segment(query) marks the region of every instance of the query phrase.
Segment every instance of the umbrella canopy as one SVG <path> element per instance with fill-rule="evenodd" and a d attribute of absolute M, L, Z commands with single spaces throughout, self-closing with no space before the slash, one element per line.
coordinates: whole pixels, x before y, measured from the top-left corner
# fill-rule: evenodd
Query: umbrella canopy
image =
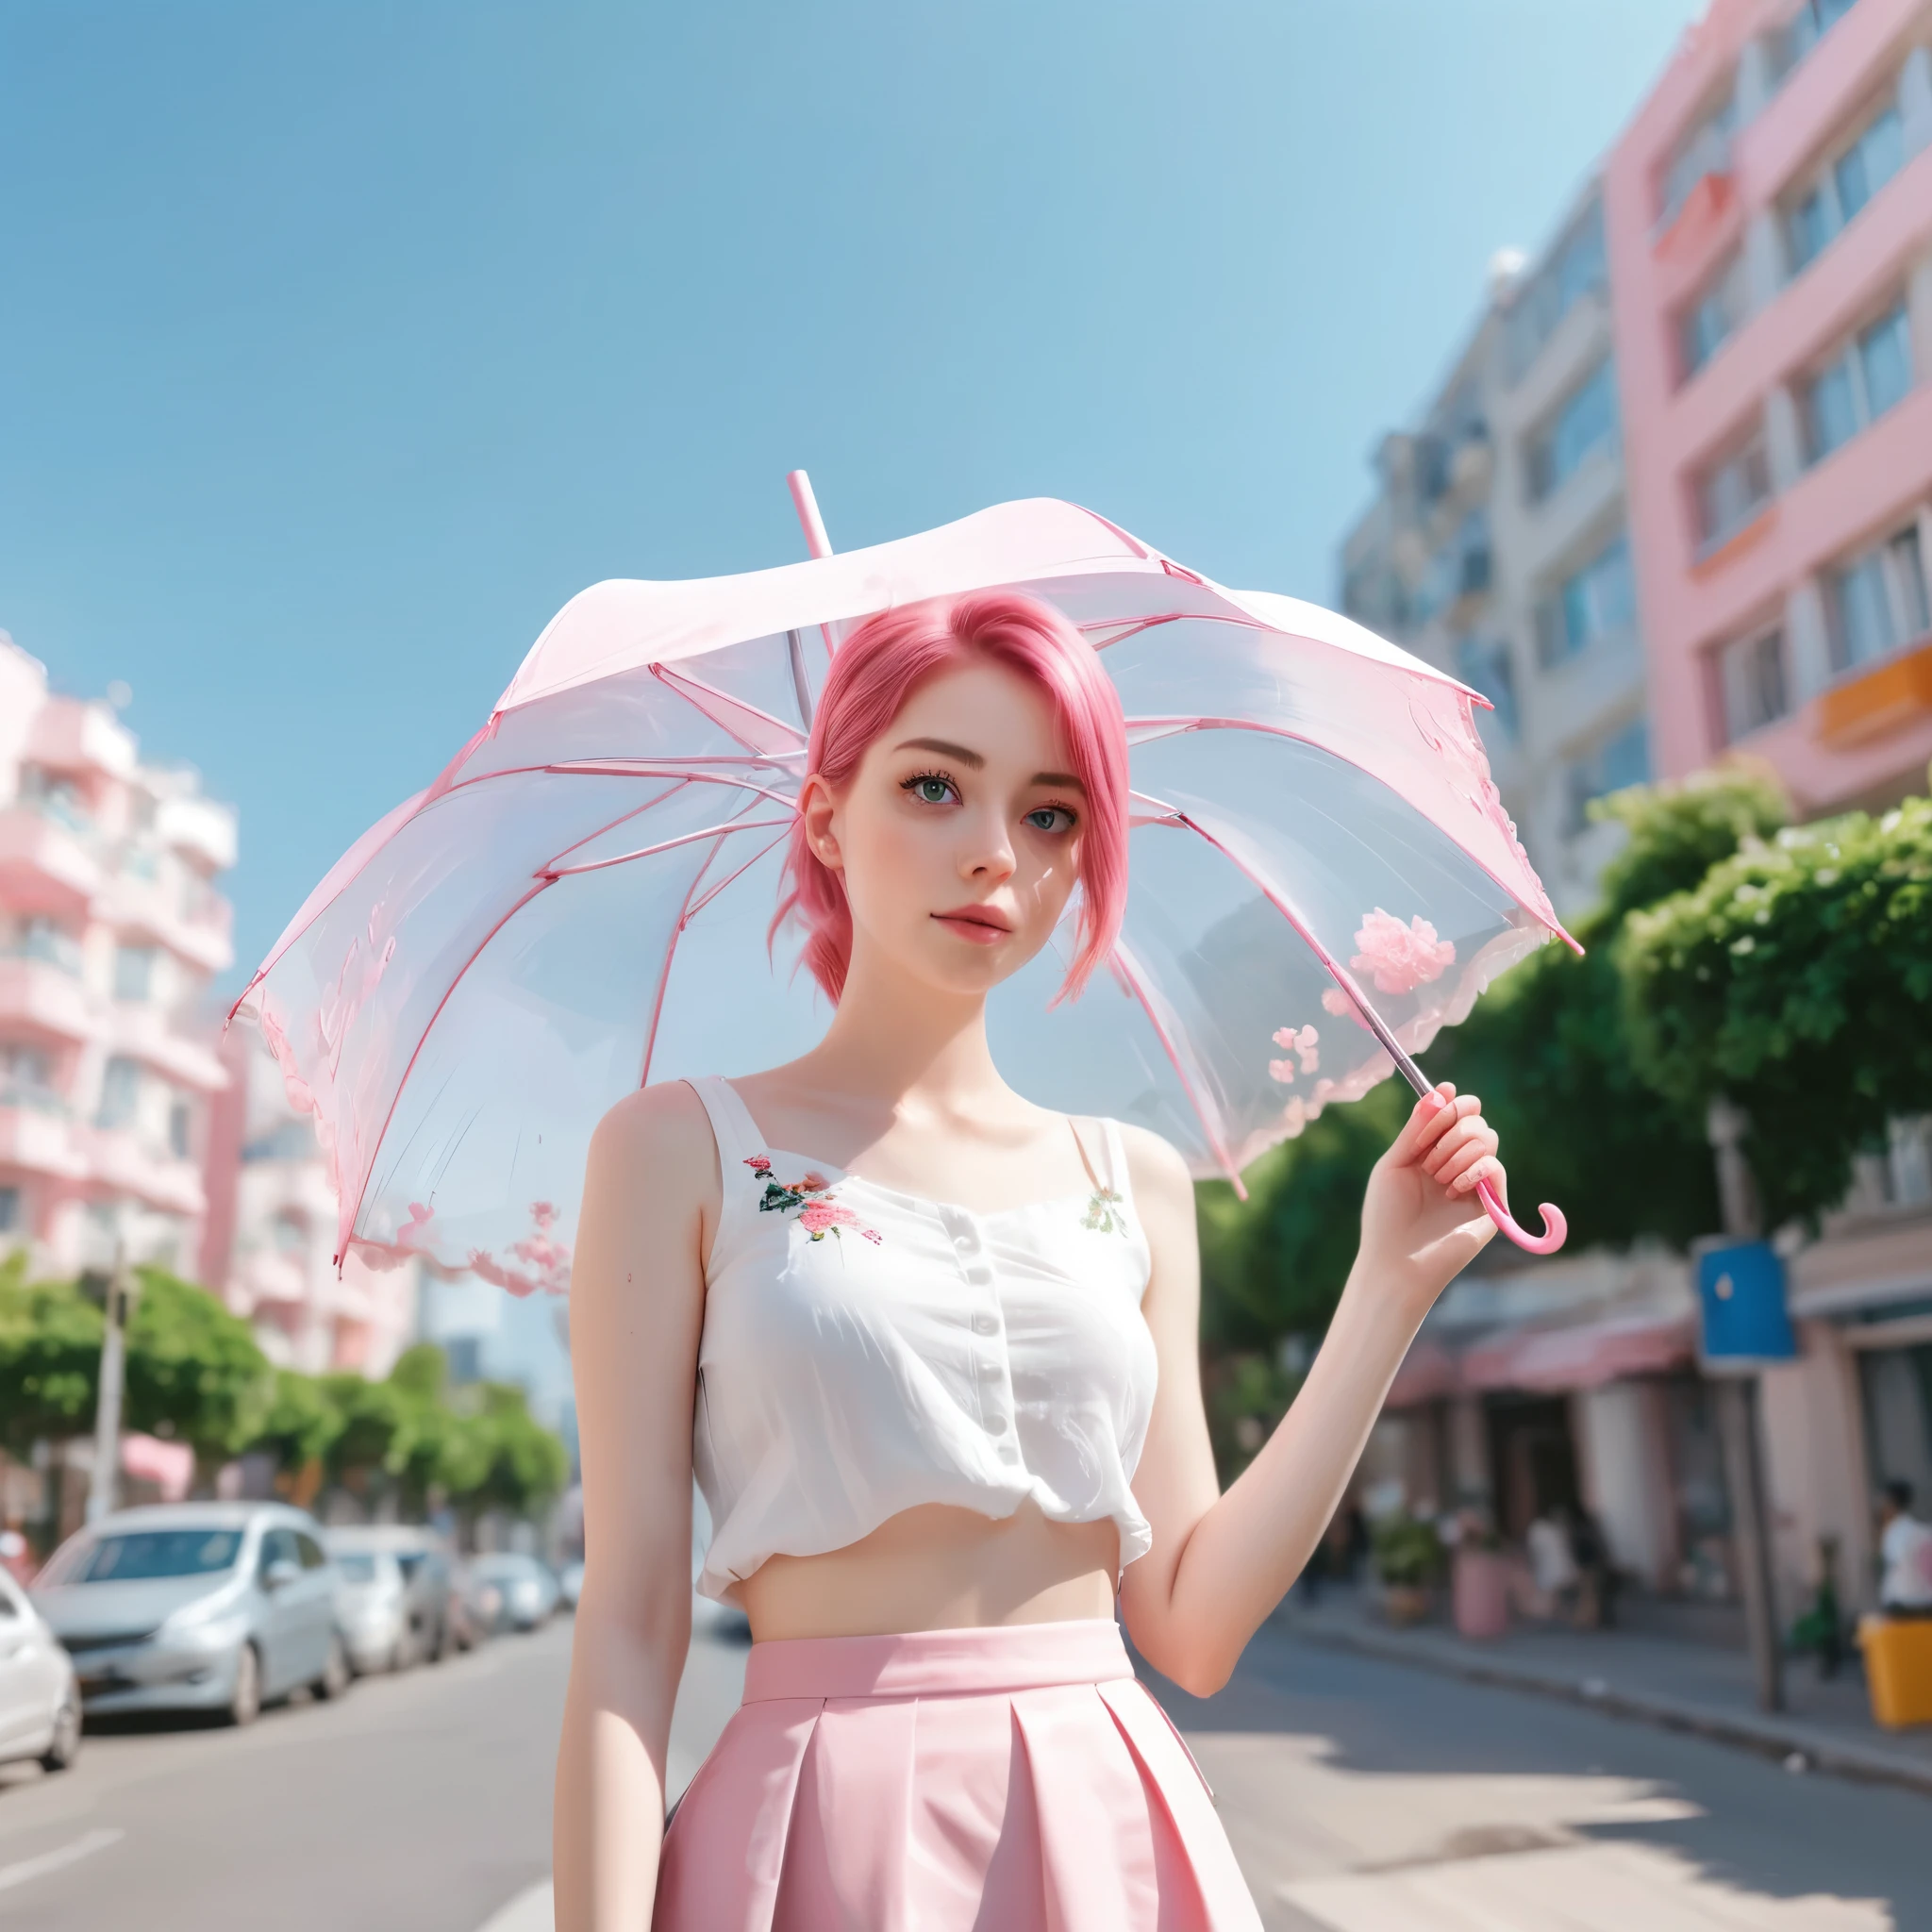
<path fill-rule="evenodd" d="M 576 595 L 543 631 L 484 725 L 433 783 L 366 833 L 309 896 L 237 1005 L 257 1017 L 296 1102 L 313 1112 L 340 1200 L 340 1253 L 475 1272 L 517 1292 L 563 1290 L 588 1138 L 604 1110 L 640 1083 L 709 1072 L 743 1073 L 801 1053 L 823 1031 L 827 1008 L 784 946 L 765 946 L 814 703 L 837 639 L 870 614 L 916 600 L 1005 587 L 1057 606 L 1097 646 L 1127 715 L 1134 794 L 1128 911 L 1109 965 L 1078 1001 L 1053 1007 L 1074 927 L 991 997 L 989 1028 L 1000 1065 L 1041 1105 L 1142 1123 L 1181 1147 L 1198 1174 L 1230 1175 L 1335 1102 L 1357 1098 L 1424 1049 L 1501 971 L 1562 929 L 1501 805 L 1473 716 L 1480 696 L 1346 619 L 1287 596 L 1223 589 L 1082 508 L 1040 500 L 1008 504 L 900 541 L 739 576 L 678 582 L 605 581 Z"/>

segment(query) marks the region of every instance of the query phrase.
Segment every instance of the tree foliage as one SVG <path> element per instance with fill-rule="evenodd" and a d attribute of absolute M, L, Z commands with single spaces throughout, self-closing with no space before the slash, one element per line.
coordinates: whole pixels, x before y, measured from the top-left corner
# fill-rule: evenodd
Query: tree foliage
<path fill-rule="evenodd" d="M 1724 1095 L 1744 1109 L 1750 1123 L 1745 1144 L 1771 1225 L 1829 1209 L 1846 1191 L 1853 1153 L 1879 1139 L 1891 1117 L 1924 1112 L 1932 1103 L 1932 800 L 1914 798 L 1878 819 L 1857 813 L 1749 841 L 1695 885 L 1630 919 L 1621 948 L 1625 1020 L 1640 1074 L 1688 1113 L 1700 1114 L 1713 1097 Z"/>
<path fill-rule="evenodd" d="M 127 1329 L 124 1421 L 128 1428 L 188 1442 L 203 1465 L 218 1464 L 250 1445 L 271 1413 L 276 1391 L 273 1369 L 258 1346 L 249 1324 L 203 1289 L 158 1269 L 139 1270 L 140 1290 Z"/>
<path fill-rule="evenodd" d="M 0 1263 L 0 1446 L 23 1460 L 36 1441 L 75 1435 L 92 1426 L 103 1330 L 103 1315 L 70 1283 L 28 1282 L 24 1251 Z"/>
<path fill-rule="evenodd" d="M 421 1514 L 444 1498 L 462 1508 L 529 1513 L 555 1496 L 568 1477 L 568 1459 L 560 1441 L 529 1415 L 521 1390 L 490 1382 L 451 1391 L 442 1351 L 426 1343 L 403 1352 L 388 1378 L 376 1382 L 353 1374 L 306 1374 L 269 1364 L 247 1324 L 205 1291 L 160 1270 L 144 1270 L 126 1337 L 125 1426 L 192 1444 L 203 1473 L 244 1450 L 265 1451 L 291 1480 L 316 1465 L 327 1479 L 367 1495 L 389 1486 L 410 1513 Z M 23 1254 L 0 1263 L 0 1447 L 24 1459 L 37 1441 L 87 1434 L 94 1423 L 104 1327 L 102 1309 L 73 1282 L 28 1281 Z"/>
<path fill-rule="evenodd" d="M 1568 1213 L 1574 1244 L 1623 1247 L 1649 1236 L 1681 1246 L 1719 1224 L 1713 1166 L 1695 1097 L 1649 1083 L 1634 1051 L 1621 964 L 1624 932 L 1647 906 L 1699 886 L 1711 868 L 1784 825 L 1788 809 L 1774 783 L 1751 770 L 1727 770 L 1675 787 L 1639 787 L 1597 803 L 1593 812 L 1625 826 L 1626 841 L 1604 871 L 1600 902 L 1575 924 L 1583 957 L 1553 942 L 1497 981 L 1460 1026 L 1444 1031 L 1423 1058 L 1428 1074 L 1479 1094 L 1501 1140 L 1514 1204 L 1553 1200 Z M 1411 1106 L 1407 1088 L 1391 1079 L 1357 1104 L 1328 1109 L 1296 1140 L 1271 1151 L 1245 1174 L 1251 1199 L 1242 1205 L 1224 1183 L 1204 1183 L 1198 1191 L 1204 1274 L 1204 1344 L 1224 1371 L 1211 1376 L 1210 1418 L 1224 1470 L 1238 1465 L 1250 1416 L 1268 1422 L 1285 1407 L 1294 1381 L 1274 1357 L 1282 1338 L 1324 1330 L 1358 1246 L 1360 1203 L 1369 1172 Z"/>

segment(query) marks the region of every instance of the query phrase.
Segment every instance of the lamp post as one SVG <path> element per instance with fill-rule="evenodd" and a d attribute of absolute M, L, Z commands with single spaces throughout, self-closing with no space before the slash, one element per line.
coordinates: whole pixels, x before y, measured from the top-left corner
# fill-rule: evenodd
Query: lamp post
<path fill-rule="evenodd" d="M 126 1263 L 125 1241 L 118 1241 L 113 1268 L 106 1284 L 104 1334 L 98 1384 L 92 1478 L 86 1511 L 86 1523 L 93 1525 L 114 1508 L 118 1471 L 118 1450 L 125 1378 L 125 1329 L 137 1288 Z"/>
<path fill-rule="evenodd" d="M 1724 1467 L 1731 1506 L 1733 1540 L 1757 1703 L 1768 1713 L 1784 1708 L 1782 1652 L 1772 1561 L 1772 1544 L 1761 1444 L 1757 1370 L 1765 1360 L 1790 1357 L 1796 1350 L 1783 1305 L 1782 1268 L 1762 1237 L 1762 1207 L 1740 1143 L 1748 1122 L 1740 1110 L 1721 1097 L 1707 1110 L 1707 1132 L 1715 1158 L 1725 1243 L 1706 1246 L 1699 1258 L 1705 1371 L 1713 1382 Z"/>

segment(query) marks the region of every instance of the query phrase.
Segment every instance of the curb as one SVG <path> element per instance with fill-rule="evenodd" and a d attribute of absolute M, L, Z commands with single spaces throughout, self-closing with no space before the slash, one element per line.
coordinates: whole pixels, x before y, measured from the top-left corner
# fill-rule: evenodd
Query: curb
<path fill-rule="evenodd" d="M 1878 1748 L 1848 1742 L 1802 1721 L 1784 1721 L 1679 1703 L 1643 1692 L 1620 1690 L 1599 1678 L 1576 1679 L 1474 1657 L 1464 1658 L 1417 1647 L 1372 1629 L 1351 1630 L 1314 1626 L 1285 1617 L 1276 1627 L 1306 1642 L 1405 1664 L 1475 1683 L 1547 1696 L 1614 1715 L 1737 1746 L 1780 1761 L 1802 1756 L 1805 1767 L 1857 1782 L 1890 1785 L 1932 1796 L 1932 1764 Z"/>

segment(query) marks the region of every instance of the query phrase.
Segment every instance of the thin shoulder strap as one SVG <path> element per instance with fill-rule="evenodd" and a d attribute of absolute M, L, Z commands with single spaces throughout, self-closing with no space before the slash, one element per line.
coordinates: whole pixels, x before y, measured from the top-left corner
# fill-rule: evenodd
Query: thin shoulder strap
<path fill-rule="evenodd" d="M 1131 1205 L 1132 1193 L 1128 1166 L 1119 1123 L 1111 1117 L 1103 1117 L 1100 1121 L 1106 1162 L 1106 1184 L 1124 1204 Z"/>
<path fill-rule="evenodd" d="M 744 1178 L 741 1171 L 746 1160 L 763 1151 L 758 1129 L 741 1097 L 724 1078 L 715 1075 L 691 1077 L 688 1081 L 706 1109 L 716 1141 L 726 1198 Z"/>

